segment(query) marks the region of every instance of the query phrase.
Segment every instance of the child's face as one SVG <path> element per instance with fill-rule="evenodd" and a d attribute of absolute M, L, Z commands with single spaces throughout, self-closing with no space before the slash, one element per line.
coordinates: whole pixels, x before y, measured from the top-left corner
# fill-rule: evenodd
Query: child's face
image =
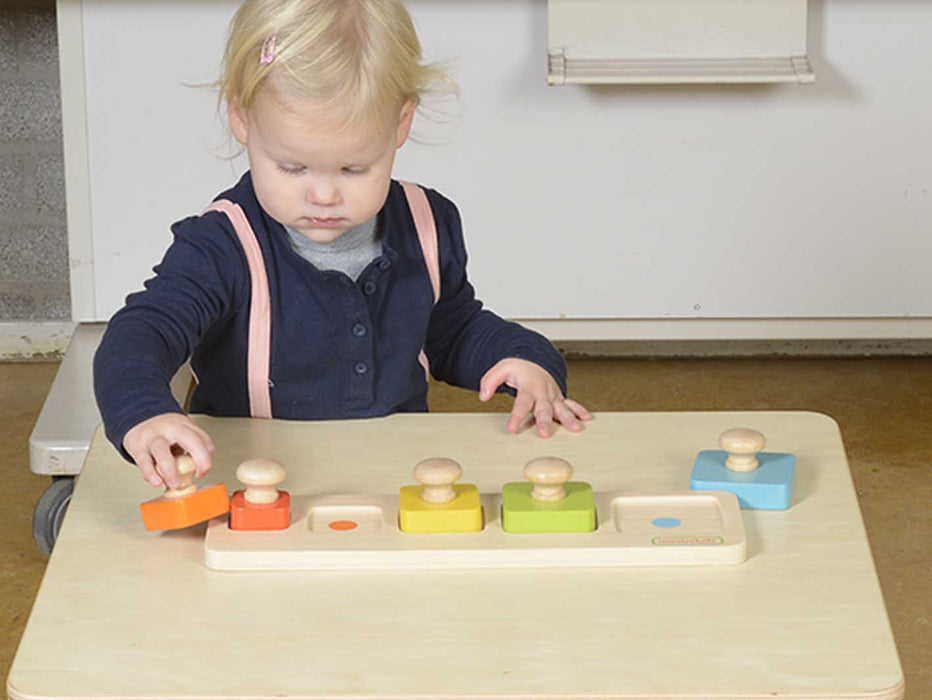
<path fill-rule="evenodd" d="M 280 223 L 293 227 L 315 242 L 330 242 L 348 230 L 373 218 L 381 209 L 387 197 L 395 153 L 408 137 L 415 105 L 408 102 L 389 123 L 346 128 L 341 130 L 310 102 L 284 100 L 269 91 L 261 91 L 248 113 L 231 104 L 229 112 L 231 125 L 235 138 L 246 147 L 255 189 L 260 203 L 268 214 Z"/>

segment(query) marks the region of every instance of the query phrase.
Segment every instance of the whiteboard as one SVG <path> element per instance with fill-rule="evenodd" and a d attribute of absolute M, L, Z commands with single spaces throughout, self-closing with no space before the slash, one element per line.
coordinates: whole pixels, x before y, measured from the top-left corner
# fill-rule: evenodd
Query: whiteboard
<path fill-rule="evenodd" d="M 726 329 L 731 321 L 771 322 L 777 336 L 809 335 L 858 334 L 838 320 L 865 321 L 868 335 L 932 336 L 932 133 L 932 85 L 925 75 L 932 64 L 932 4 L 903 0 L 810 0 L 809 56 L 819 80 L 814 86 L 546 86 L 547 8 L 545 0 L 408 0 L 427 56 L 447 62 L 462 94 L 458 101 L 433 104 L 415 121 L 414 138 L 399 153 L 395 175 L 434 187 L 457 202 L 463 217 L 472 279 L 483 301 L 503 316 L 544 324 L 596 321 L 586 338 L 616 337 L 617 323 L 647 321 L 653 337 L 697 337 L 696 322 Z M 229 146 L 212 91 L 194 86 L 216 78 L 227 23 L 237 3 L 232 0 L 177 0 L 149 4 L 127 0 L 59 0 L 74 320 L 106 320 L 148 276 L 170 242 L 169 224 L 203 208 L 216 193 L 232 185 L 246 165 L 222 158 Z M 63 85 L 83 79 L 83 97 Z"/>

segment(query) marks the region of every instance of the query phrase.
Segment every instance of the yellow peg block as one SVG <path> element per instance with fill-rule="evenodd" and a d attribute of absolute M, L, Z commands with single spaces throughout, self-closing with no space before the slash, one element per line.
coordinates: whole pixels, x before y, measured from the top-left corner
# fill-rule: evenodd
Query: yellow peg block
<path fill-rule="evenodd" d="M 483 525 L 483 514 L 478 490 L 475 485 L 454 483 L 462 476 L 462 467 L 452 459 L 433 458 L 422 461 L 415 467 L 414 477 L 421 485 L 401 487 L 399 495 L 399 524 L 401 531 L 409 533 L 441 533 L 482 531 Z"/>

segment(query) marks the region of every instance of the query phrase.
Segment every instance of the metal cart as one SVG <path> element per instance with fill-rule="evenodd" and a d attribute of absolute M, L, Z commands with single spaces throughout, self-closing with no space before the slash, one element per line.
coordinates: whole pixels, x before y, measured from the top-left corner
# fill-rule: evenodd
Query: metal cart
<path fill-rule="evenodd" d="M 100 415 L 94 398 L 92 368 L 93 357 L 106 327 L 106 323 L 79 323 L 76 328 L 42 409 L 30 437 L 30 469 L 33 473 L 51 477 L 51 482 L 37 502 L 33 518 L 33 536 L 38 549 L 47 556 L 52 550 L 73 491 L 75 477 L 80 473 L 95 430 L 100 423 Z M 186 397 L 192 377 L 186 366 L 174 378 L 172 388 L 176 397 Z"/>

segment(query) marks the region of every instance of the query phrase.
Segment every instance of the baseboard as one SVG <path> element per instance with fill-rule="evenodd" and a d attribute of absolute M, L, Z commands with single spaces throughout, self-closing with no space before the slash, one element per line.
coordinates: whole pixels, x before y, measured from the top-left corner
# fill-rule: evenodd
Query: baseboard
<path fill-rule="evenodd" d="M 729 358 L 752 357 L 911 357 L 932 356 L 932 340 L 928 339 L 857 339 L 773 340 L 740 341 L 734 340 L 677 340 L 657 341 L 615 340 L 583 341 L 579 340 L 555 341 L 555 345 L 569 359 L 605 359 L 629 357 L 634 358 Z"/>
<path fill-rule="evenodd" d="M 775 318 L 663 318 L 547 319 L 512 319 L 542 333 L 556 342 L 579 341 L 623 341 L 656 342 L 678 341 L 682 342 L 703 341 L 786 341 L 793 342 L 865 340 L 869 341 L 932 340 L 932 317 L 913 317 Z"/>
<path fill-rule="evenodd" d="M 18 322 L 0 322 L 0 360 L 5 362 L 50 361 L 60 360 L 64 354 L 73 333 L 76 324 L 72 322 L 36 322 L 20 321 Z"/>

